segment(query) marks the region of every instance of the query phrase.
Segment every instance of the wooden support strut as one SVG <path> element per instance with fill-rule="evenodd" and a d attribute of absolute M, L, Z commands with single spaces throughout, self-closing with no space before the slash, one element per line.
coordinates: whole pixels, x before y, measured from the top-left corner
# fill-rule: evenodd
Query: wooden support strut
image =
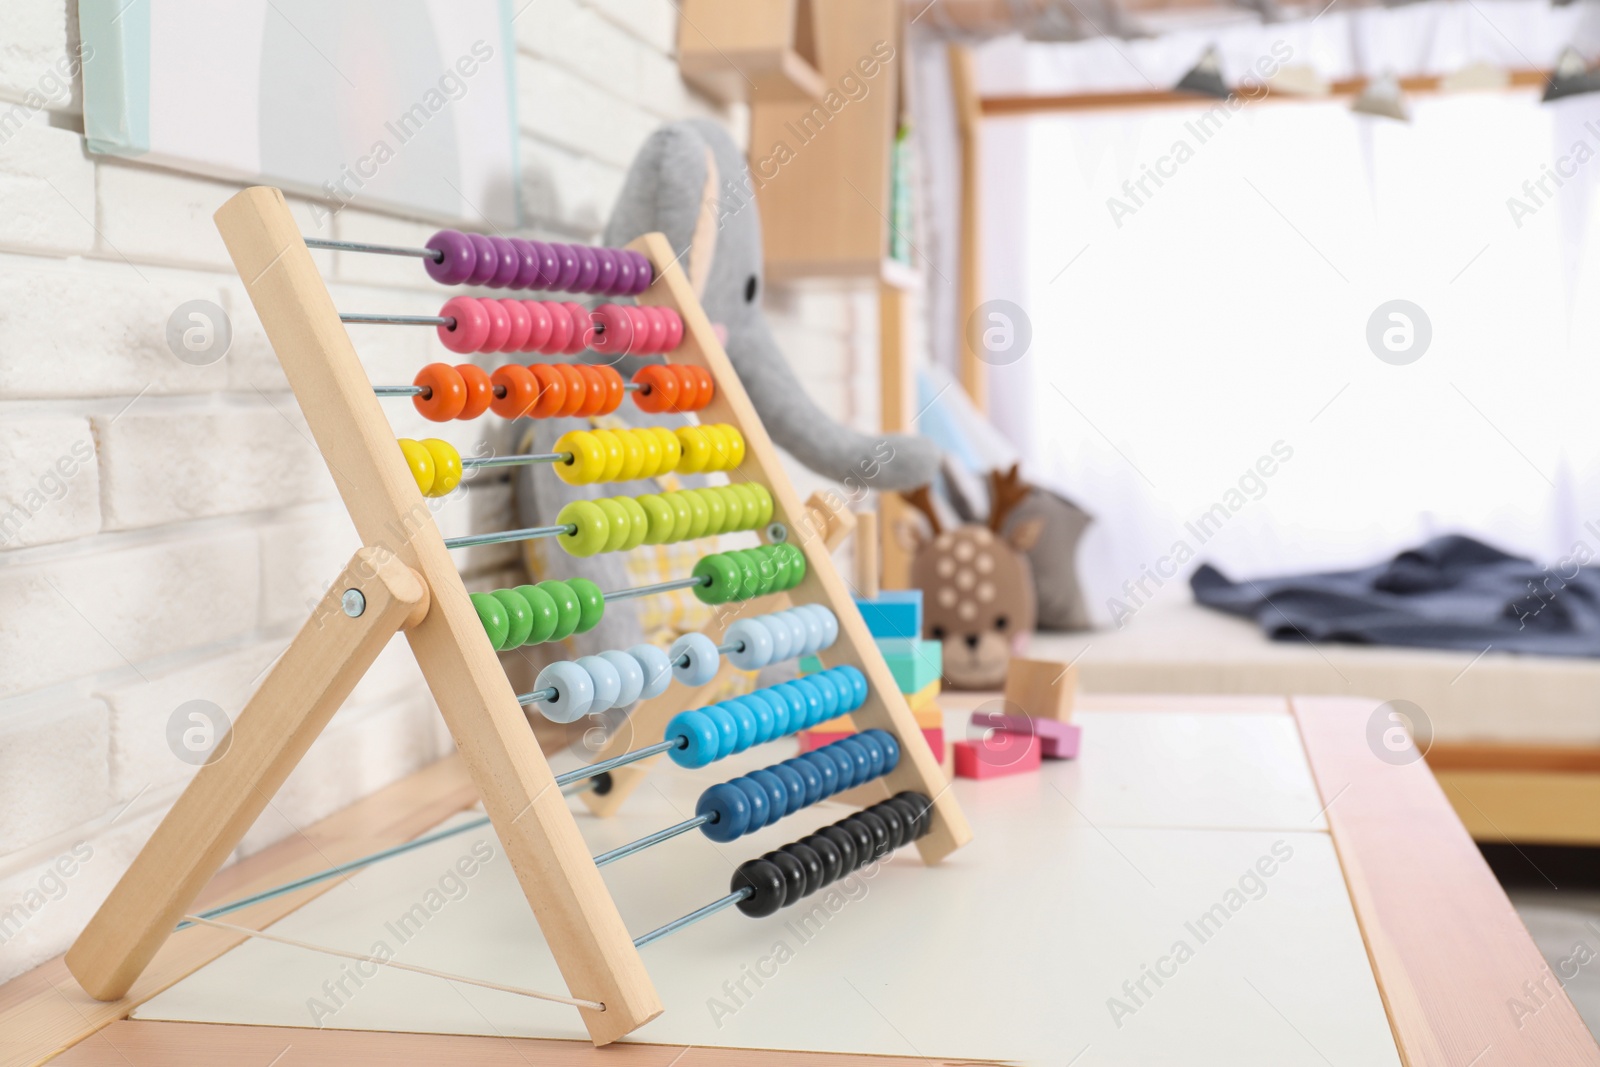
<path fill-rule="evenodd" d="M 421 577 L 393 557 L 368 547 L 357 552 L 215 749 L 66 955 L 66 964 L 87 992 L 101 1000 L 118 1000 L 130 988 L 368 668 L 397 631 L 418 624 L 428 612 L 430 599 Z"/>

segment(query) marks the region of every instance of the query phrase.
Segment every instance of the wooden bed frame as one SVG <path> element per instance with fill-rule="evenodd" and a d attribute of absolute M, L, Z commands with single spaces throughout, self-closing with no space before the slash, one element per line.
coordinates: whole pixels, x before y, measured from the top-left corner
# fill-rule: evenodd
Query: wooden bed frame
<path fill-rule="evenodd" d="M 1600 748 L 1587 746 L 1515 745 L 1500 743 L 1435 743 L 1426 755 L 1427 762 L 1472 837 L 1480 842 L 1600 847 Z"/>
<path fill-rule="evenodd" d="M 1395 766 L 1373 759 L 1363 729 L 1374 703 L 1347 698 L 1297 698 L 1286 704 L 1299 728 L 1402 1062 L 1412 1067 L 1518 1064 L 1600 1065 L 1600 1051 L 1566 996 L 1557 990 L 1536 1014 L 1517 1020 L 1506 1008 L 1508 998 L 1524 996 L 1522 984 L 1549 976 L 1548 967 L 1423 762 Z M 238 936 L 197 927 L 168 942 L 125 999 L 105 1004 L 83 994 L 58 958 L 0 987 L 0 1065 L 38 1064 L 67 1049 L 56 1062 L 67 1067 L 128 1067 L 225 1062 L 269 1063 L 292 1047 L 297 1066 L 362 1062 L 570 1067 L 604 1063 L 626 1067 L 730 1067 L 754 1063 L 798 1067 L 894 1067 L 929 1060 L 621 1044 L 599 1051 L 579 1042 L 126 1021 L 134 1007 L 238 944 Z M 414 837 L 475 802 L 478 795 L 460 757 L 452 757 L 374 795 L 271 848 L 220 872 L 201 900 L 228 900 Z M 1085 695 L 1082 710 L 1286 711 L 1285 700 L 1269 697 Z M 327 890 L 324 884 L 257 905 L 240 916 L 250 926 L 265 926 Z"/>

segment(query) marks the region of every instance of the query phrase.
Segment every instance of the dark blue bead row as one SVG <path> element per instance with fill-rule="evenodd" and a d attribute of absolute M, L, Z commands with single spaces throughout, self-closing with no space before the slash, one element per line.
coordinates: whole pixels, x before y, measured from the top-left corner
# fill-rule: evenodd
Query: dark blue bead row
<path fill-rule="evenodd" d="M 867 697 L 867 684 L 863 673 L 849 665 L 832 668 L 699 709 L 681 712 L 668 723 L 663 739 L 678 741 L 679 745 L 671 750 L 671 758 L 682 767 L 697 768 L 762 743 L 804 730 L 861 707 Z"/>
<path fill-rule="evenodd" d="M 712 787 L 703 792 L 696 809 L 697 816 L 711 816 L 700 828 L 713 841 L 728 842 L 760 829 L 821 800 L 891 772 L 898 764 L 901 749 L 892 735 L 875 728 L 837 741 L 795 758 Z"/>

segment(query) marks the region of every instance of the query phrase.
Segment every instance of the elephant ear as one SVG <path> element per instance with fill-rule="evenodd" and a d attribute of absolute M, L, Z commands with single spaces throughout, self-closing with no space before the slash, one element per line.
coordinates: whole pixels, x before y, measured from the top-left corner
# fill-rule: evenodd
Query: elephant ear
<path fill-rule="evenodd" d="M 715 256 L 717 233 L 717 191 L 720 178 L 713 150 L 690 122 L 679 122 L 663 127 L 650 136 L 632 163 L 603 237 L 605 245 L 619 248 L 647 232 L 663 232 L 686 271 L 697 295 L 703 297 Z"/>

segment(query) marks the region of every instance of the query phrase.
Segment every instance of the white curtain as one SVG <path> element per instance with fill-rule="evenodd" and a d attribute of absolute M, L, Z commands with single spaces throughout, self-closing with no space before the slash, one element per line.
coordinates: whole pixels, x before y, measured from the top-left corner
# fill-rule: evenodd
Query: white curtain
<path fill-rule="evenodd" d="M 1060 114 L 989 123 L 984 192 L 988 218 L 1011 221 L 986 235 L 987 297 L 1020 303 L 1034 328 L 1028 356 L 993 373 L 1001 429 L 1013 435 L 1032 477 L 1077 499 L 1099 519 L 1079 557 L 1092 608 L 1101 623 L 1155 595 L 1187 595 L 1185 576 L 1202 559 L 1237 577 L 1362 565 L 1440 532 L 1461 531 L 1549 561 L 1579 543 L 1600 559 L 1600 424 L 1593 412 L 1600 382 L 1600 325 L 1591 201 L 1600 166 L 1600 94 L 1542 106 L 1535 91 L 1434 95 L 1413 99 L 1411 124 L 1352 114 L 1346 101 L 1247 104 L 1203 140 L 1195 135 L 1205 104 L 1172 109 Z M 1416 304 L 1432 326 L 1428 350 L 1409 366 L 1382 361 L 1368 344 L 1369 318 L 1394 299 Z"/>

